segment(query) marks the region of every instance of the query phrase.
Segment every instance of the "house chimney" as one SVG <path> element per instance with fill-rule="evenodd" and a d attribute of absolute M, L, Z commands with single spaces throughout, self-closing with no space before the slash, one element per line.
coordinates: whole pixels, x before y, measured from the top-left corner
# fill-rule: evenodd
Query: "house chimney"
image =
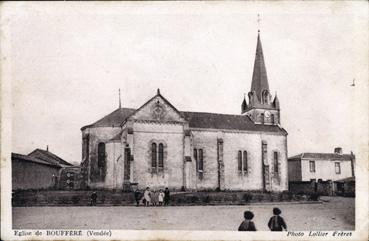
<path fill-rule="evenodd" d="M 48 146 L 47 144 L 46 151 L 48 151 L 49 150 Z"/>
<path fill-rule="evenodd" d="M 337 154 L 342 155 L 342 148 L 341 147 L 337 147 L 335 148 L 334 149 L 334 153 Z"/>

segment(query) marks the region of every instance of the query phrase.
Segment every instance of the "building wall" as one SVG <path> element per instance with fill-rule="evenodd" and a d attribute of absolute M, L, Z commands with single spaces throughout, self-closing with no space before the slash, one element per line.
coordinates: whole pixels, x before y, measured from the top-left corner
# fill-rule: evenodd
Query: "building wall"
<path fill-rule="evenodd" d="M 217 143 L 218 133 L 214 131 L 208 131 L 192 130 L 192 168 L 193 172 L 192 181 L 193 181 L 192 186 L 196 189 L 200 190 L 207 189 L 214 189 L 218 187 L 218 174 L 217 176 L 218 171 L 217 152 Z M 203 150 L 203 170 L 202 179 L 200 179 L 200 175 L 196 169 L 196 162 L 194 156 L 194 148 Z"/>
<path fill-rule="evenodd" d="M 351 164 L 350 160 L 345 161 L 323 160 L 316 160 L 302 159 L 301 161 L 301 165 L 302 181 L 308 181 L 311 179 L 322 179 L 323 181 L 330 180 L 336 180 L 345 178 L 353 176 L 352 175 Z M 335 162 L 339 162 L 341 167 L 341 174 L 336 174 L 335 171 Z M 309 163 L 309 161 L 315 161 L 315 172 L 310 172 Z"/>
<path fill-rule="evenodd" d="M 262 176 L 261 145 L 262 141 L 266 141 L 268 145 L 268 159 L 270 170 L 271 189 L 274 191 L 288 190 L 287 169 L 287 149 L 285 140 L 285 136 L 279 135 L 243 132 L 200 130 L 192 130 L 193 138 L 193 148 L 202 148 L 204 155 L 204 168 L 203 177 L 201 180 L 198 174 L 195 170 L 194 187 L 199 190 L 204 189 L 214 189 L 218 187 L 218 179 L 217 142 L 218 138 L 223 139 L 223 150 L 225 189 L 232 190 L 260 190 L 263 188 L 262 183 Z M 238 170 L 238 150 L 247 151 L 248 155 L 248 172 L 240 174 Z M 279 174 L 273 174 L 273 152 L 278 150 L 279 156 Z M 196 164 L 194 160 L 194 166 L 194 171 Z"/>
<path fill-rule="evenodd" d="M 106 151 L 107 155 L 106 160 L 107 166 L 106 171 L 107 169 L 107 174 L 105 180 L 105 187 L 108 188 L 113 188 L 122 189 L 123 187 L 123 165 L 124 161 L 123 152 L 123 148 L 121 143 L 119 139 L 115 141 L 110 141 L 106 143 Z"/>
<path fill-rule="evenodd" d="M 55 179 L 51 176 L 55 175 L 58 178 L 60 168 L 46 165 L 38 164 L 33 162 L 25 161 L 21 161 L 13 158 L 12 163 L 12 190 L 21 189 L 39 189 L 55 187 Z"/>
<path fill-rule="evenodd" d="M 294 159 L 296 160 L 288 160 L 288 180 L 291 181 L 300 181 L 302 180 L 301 173 L 301 161 L 298 159 Z"/>
<path fill-rule="evenodd" d="M 87 174 L 88 178 L 88 186 L 96 188 L 102 187 L 106 187 L 105 180 L 98 180 L 100 179 L 93 175 L 98 175 L 94 172 L 97 168 L 98 152 L 98 144 L 101 142 L 106 143 L 112 138 L 119 133 L 120 133 L 121 129 L 120 127 L 95 127 L 91 128 L 87 128 L 82 132 L 82 136 L 89 135 L 89 157 Z M 112 176 L 108 169 L 112 170 L 107 162 L 105 177 L 109 179 L 110 176 Z M 107 180 L 107 182 L 111 183 L 111 180 Z"/>
<path fill-rule="evenodd" d="M 131 166 L 133 169 L 133 182 L 138 183 L 139 189 L 147 187 L 161 188 L 168 187 L 172 189 L 180 189 L 184 184 L 183 178 L 184 174 L 183 172 L 184 168 L 184 140 L 183 125 L 179 124 L 173 124 L 142 122 L 135 122 L 133 126 L 134 132 L 133 136 L 134 140 L 133 149 L 134 160 Z M 164 168 L 163 172 L 156 173 L 152 173 L 151 161 L 152 157 L 151 146 L 152 142 L 160 143 L 164 143 Z"/>
<path fill-rule="evenodd" d="M 288 190 L 288 169 L 287 136 L 281 134 L 273 133 L 267 134 L 269 133 L 261 133 L 261 141 L 265 141 L 268 146 L 268 153 L 267 155 L 269 168 L 270 178 L 270 189 L 274 191 L 281 191 Z M 274 160 L 274 152 L 278 152 L 278 173 L 274 171 L 273 158 Z M 260 145 L 259 153 L 261 153 L 261 142 Z"/>

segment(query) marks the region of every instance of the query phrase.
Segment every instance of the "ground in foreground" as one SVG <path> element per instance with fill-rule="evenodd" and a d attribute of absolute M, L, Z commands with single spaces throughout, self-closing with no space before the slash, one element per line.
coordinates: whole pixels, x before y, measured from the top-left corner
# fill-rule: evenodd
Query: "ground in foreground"
<path fill-rule="evenodd" d="M 254 221 L 257 229 L 261 231 L 268 230 L 267 223 L 272 213 L 272 209 L 276 204 L 265 204 L 261 205 L 229 206 L 180 206 L 158 207 L 141 207 L 125 206 L 101 207 L 13 207 L 13 229 L 120 229 L 147 230 L 151 229 L 170 230 L 236 230 L 243 219 L 243 211 L 248 210 L 254 211 L 255 216 Z M 323 197 L 327 202 L 316 204 L 290 204 L 286 203 L 278 205 L 282 211 L 282 215 L 285 219 L 289 230 L 354 230 L 355 224 L 355 198 L 331 197 Z"/>

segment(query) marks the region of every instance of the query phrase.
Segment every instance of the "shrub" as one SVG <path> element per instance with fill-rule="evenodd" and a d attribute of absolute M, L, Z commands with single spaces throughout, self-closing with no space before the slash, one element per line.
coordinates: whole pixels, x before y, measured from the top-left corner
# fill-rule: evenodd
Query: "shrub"
<path fill-rule="evenodd" d="M 244 202 L 249 203 L 252 199 L 253 198 L 252 194 L 248 193 L 245 193 L 242 198 L 242 199 Z"/>
<path fill-rule="evenodd" d="M 205 203 L 210 203 L 211 199 L 212 198 L 208 195 L 207 195 L 204 200 Z"/>
<path fill-rule="evenodd" d="M 195 196 L 191 196 L 191 203 L 195 203 L 199 201 L 199 197 Z"/>
<path fill-rule="evenodd" d="M 72 203 L 74 204 L 78 204 L 80 200 L 80 197 L 76 196 L 73 196 L 72 199 Z"/>
<path fill-rule="evenodd" d="M 321 194 L 317 192 L 315 193 L 311 193 L 309 196 L 309 200 L 314 201 L 318 201 L 319 198 Z"/>
<path fill-rule="evenodd" d="M 101 198 L 101 203 L 104 204 L 105 203 L 105 199 L 106 199 L 105 195 L 102 195 Z"/>

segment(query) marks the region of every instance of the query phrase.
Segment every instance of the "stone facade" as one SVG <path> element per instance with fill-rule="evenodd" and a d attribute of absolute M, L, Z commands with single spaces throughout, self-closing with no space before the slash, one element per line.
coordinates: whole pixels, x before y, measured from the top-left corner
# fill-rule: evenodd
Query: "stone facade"
<path fill-rule="evenodd" d="M 170 102 L 161 95 L 159 89 L 157 94 L 137 109 L 120 108 L 96 122 L 81 129 L 83 142 L 82 154 L 83 160 L 82 165 L 88 185 L 93 188 L 128 189 L 130 185 L 137 184 L 138 188 L 142 189 L 148 186 L 155 189 L 168 187 L 172 189 L 203 190 L 251 190 L 282 191 L 288 189 L 287 173 L 287 133 L 280 125 L 280 117 L 279 102 L 276 96 L 272 102 L 267 80 L 259 35 L 249 105 L 244 99 L 240 115 L 232 115 L 211 113 L 185 112 L 178 111 Z"/>

